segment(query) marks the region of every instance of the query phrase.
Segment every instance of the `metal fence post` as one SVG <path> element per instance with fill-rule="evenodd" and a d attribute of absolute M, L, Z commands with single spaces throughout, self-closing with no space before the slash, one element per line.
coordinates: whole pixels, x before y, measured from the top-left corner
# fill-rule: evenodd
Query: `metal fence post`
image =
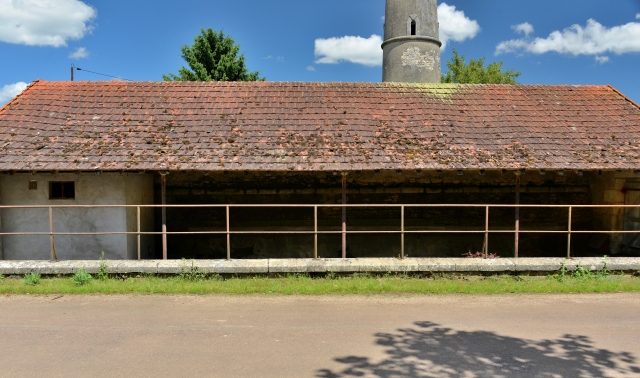
<path fill-rule="evenodd" d="M 571 243 L 572 223 L 572 206 L 569 206 L 568 219 L 568 232 L 567 251 L 567 259 L 571 259 Z"/>
<path fill-rule="evenodd" d="M 490 207 L 486 205 L 485 222 L 485 230 L 484 251 L 484 257 L 488 259 L 489 250 L 488 246 L 489 238 L 489 211 Z"/>
<path fill-rule="evenodd" d="M 231 260 L 231 249 L 230 228 L 230 207 L 226 205 L 226 229 L 227 249 L 227 260 Z"/>
<path fill-rule="evenodd" d="M 166 173 L 164 174 L 161 173 L 161 183 L 162 209 L 162 246 L 163 260 L 168 260 L 167 241 L 167 225 L 166 216 L 167 212 L 166 203 Z"/>
<path fill-rule="evenodd" d="M 347 225 L 346 221 L 347 217 L 347 207 L 345 206 L 347 202 L 347 198 L 346 189 L 347 185 L 346 176 L 346 172 L 343 172 L 342 175 L 342 230 L 342 258 L 346 260 L 347 254 Z"/>
<path fill-rule="evenodd" d="M 314 259 L 318 259 L 318 206 L 314 206 Z"/>
<path fill-rule="evenodd" d="M 57 255 L 55 245 L 55 243 L 53 225 L 53 214 L 52 207 L 49 207 L 49 217 L 50 239 L 50 260 L 53 261 L 57 261 Z"/>
<path fill-rule="evenodd" d="M 138 260 L 141 260 L 141 211 L 140 206 L 137 206 L 137 254 Z"/>
<path fill-rule="evenodd" d="M 520 208 L 516 206 L 515 213 L 516 213 L 515 220 L 515 231 L 514 250 L 514 254 L 515 258 L 519 258 L 519 241 L 520 219 Z M 520 172 L 516 172 L 516 205 L 520 205 Z"/>
<path fill-rule="evenodd" d="M 401 206 L 401 259 L 405 259 L 405 206 Z"/>

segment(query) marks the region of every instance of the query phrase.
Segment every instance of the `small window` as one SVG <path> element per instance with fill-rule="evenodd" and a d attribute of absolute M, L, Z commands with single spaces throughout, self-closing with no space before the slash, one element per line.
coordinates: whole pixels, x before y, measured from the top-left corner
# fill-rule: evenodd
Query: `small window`
<path fill-rule="evenodd" d="M 36 180 L 30 180 L 29 183 L 29 190 L 37 190 L 38 187 L 37 182 Z"/>
<path fill-rule="evenodd" d="M 411 35 L 414 36 L 415 36 L 417 32 L 416 28 L 417 29 L 416 21 L 414 19 L 411 23 Z"/>
<path fill-rule="evenodd" d="M 49 197 L 51 200 L 58 199 L 75 199 L 75 182 L 49 182 Z"/>

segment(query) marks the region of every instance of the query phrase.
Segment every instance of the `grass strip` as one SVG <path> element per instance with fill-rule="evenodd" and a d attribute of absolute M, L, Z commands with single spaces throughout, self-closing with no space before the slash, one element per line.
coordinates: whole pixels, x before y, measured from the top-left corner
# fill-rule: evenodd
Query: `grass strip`
<path fill-rule="evenodd" d="M 557 280 L 553 278 L 525 277 L 497 277 L 462 279 L 440 278 L 384 277 L 354 276 L 331 278 L 314 278 L 302 275 L 295 275 L 279 278 L 258 277 L 248 278 L 211 278 L 192 280 L 174 277 L 168 278 L 152 276 L 142 276 L 124 279 L 91 280 L 80 287 L 71 278 L 44 278 L 36 285 L 29 285 L 20 280 L 8 279 L 0 280 L 0 294 L 270 294 L 293 295 L 322 295 L 337 294 L 341 295 L 404 294 L 487 294 L 526 293 L 593 293 L 640 292 L 640 278 L 625 276 L 610 276 L 602 278 L 574 279 Z"/>

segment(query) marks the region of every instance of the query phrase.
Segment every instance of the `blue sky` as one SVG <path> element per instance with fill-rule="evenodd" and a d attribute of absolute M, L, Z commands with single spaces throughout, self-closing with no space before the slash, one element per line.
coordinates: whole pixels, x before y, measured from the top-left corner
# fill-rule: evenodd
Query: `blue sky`
<path fill-rule="evenodd" d="M 158 81 L 163 73 L 176 72 L 184 63 L 180 57 L 180 46 L 191 43 L 201 27 L 222 29 L 241 45 L 250 69 L 257 70 L 270 81 L 356 81 L 375 82 L 381 80 L 379 38 L 383 33 L 384 0 L 271 0 L 184 0 L 179 2 L 162 0 L 0 0 L 0 104 L 5 103 L 28 83 L 38 78 L 46 80 L 68 80 L 71 63 L 84 69 L 133 80 Z M 450 59 L 452 47 L 471 58 L 487 57 L 487 61 L 504 61 L 506 67 L 523 72 L 520 81 L 527 84 L 611 84 L 636 102 L 640 99 L 640 0 L 535 0 L 448 0 L 440 2 L 441 38 L 448 39 L 442 60 Z M 102 80 L 107 78 L 79 71 L 76 80 Z"/>

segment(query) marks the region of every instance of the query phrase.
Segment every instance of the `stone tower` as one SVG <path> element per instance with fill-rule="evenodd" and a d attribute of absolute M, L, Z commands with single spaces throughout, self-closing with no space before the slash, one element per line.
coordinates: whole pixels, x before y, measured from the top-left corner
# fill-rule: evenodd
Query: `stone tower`
<path fill-rule="evenodd" d="M 441 83 L 439 26 L 437 8 L 437 0 L 387 0 L 384 33 L 384 41 L 382 45 L 383 53 L 383 82 L 437 83 Z"/>

